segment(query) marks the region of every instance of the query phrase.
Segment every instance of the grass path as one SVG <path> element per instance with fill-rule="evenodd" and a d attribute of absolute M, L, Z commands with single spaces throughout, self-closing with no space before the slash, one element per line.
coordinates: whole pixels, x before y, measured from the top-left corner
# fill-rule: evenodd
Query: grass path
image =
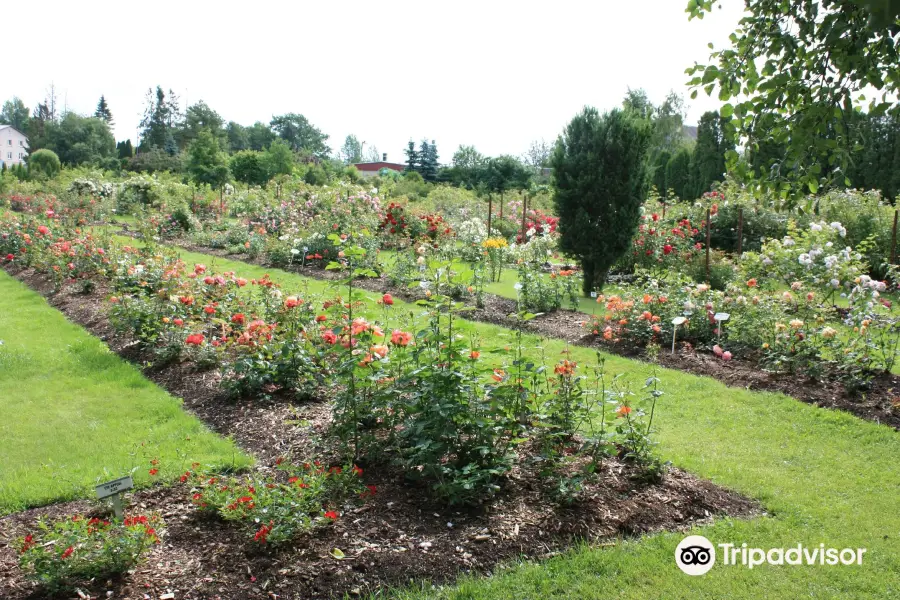
<path fill-rule="evenodd" d="M 92 496 L 95 483 L 127 474 L 133 467 L 136 486 L 147 486 L 153 481 L 175 479 L 193 461 L 220 466 L 249 464 L 249 460 L 234 444 L 208 431 L 200 421 L 182 410 L 180 402 L 142 376 L 139 370 L 119 358 L 97 339 L 69 321 L 38 294 L 0 270 L 0 395 L 0 515 L 56 501 Z M 149 476 L 150 460 L 159 459 L 159 474 Z"/>
<path fill-rule="evenodd" d="M 868 548 L 863 566 L 768 566 L 753 568 L 717 565 L 707 576 L 693 578 L 682 574 L 674 564 L 674 550 L 683 534 L 662 534 L 621 543 L 611 548 L 582 548 L 540 563 L 515 566 L 493 577 L 464 579 L 458 585 L 436 591 L 398 590 L 397 595 L 419 598 L 427 594 L 451 599 L 590 598 L 684 598 L 689 600 L 731 598 L 900 598 L 900 435 L 893 430 L 843 413 L 818 408 L 779 394 L 729 388 L 714 379 L 663 369 L 659 373 L 666 393 L 658 408 L 660 451 L 674 464 L 761 501 L 772 516 L 744 522 L 725 520 L 697 531 L 715 543 L 746 543 L 753 547 L 827 546 Z M 182 259 L 253 278 L 268 273 L 288 291 L 325 294 L 327 283 L 299 275 L 202 254 L 181 251 Z M 627 374 L 636 390 L 651 369 L 650 365 L 607 354 L 608 371 Z M 477 335 L 489 345 L 504 345 L 513 339 L 510 330 L 481 323 L 466 323 L 461 330 L 465 335 Z M 526 336 L 526 343 L 533 348 L 541 344 L 551 362 L 566 348 L 562 342 Z M 570 356 L 583 365 L 594 361 L 592 349 L 572 347 Z M 418 312 L 420 308 L 396 301 L 393 311 Z M 373 306 L 370 317 L 376 318 L 383 314 Z"/>

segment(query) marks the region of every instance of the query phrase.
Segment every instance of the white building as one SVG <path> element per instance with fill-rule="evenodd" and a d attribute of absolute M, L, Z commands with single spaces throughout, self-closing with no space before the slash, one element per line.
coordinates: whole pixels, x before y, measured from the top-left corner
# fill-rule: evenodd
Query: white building
<path fill-rule="evenodd" d="M 28 153 L 28 140 L 26 135 L 9 125 L 0 124 L 0 169 L 4 165 L 9 168 L 17 164 L 24 164 Z"/>

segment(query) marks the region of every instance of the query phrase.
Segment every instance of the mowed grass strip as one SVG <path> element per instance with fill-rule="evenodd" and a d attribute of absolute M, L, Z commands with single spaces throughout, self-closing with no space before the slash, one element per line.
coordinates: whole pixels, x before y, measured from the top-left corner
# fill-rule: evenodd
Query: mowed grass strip
<path fill-rule="evenodd" d="M 716 543 L 732 543 L 764 548 L 794 547 L 800 542 L 807 547 L 868 548 L 861 566 L 765 566 L 753 568 L 720 565 L 702 577 L 685 576 L 674 564 L 674 550 L 684 534 L 661 534 L 623 542 L 611 548 L 582 547 L 546 561 L 516 565 L 489 578 L 467 577 L 455 586 L 434 590 L 430 585 L 393 592 L 403 598 L 437 597 L 458 600 L 609 598 L 682 598 L 691 600 L 733 598 L 900 598 L 900 434 L 890 428 L 862 420 L 846 413 L 821 409 L 780 394 L 726 387 L 715 379 L 660 368 L 664 392 L 656 413 L 661 454 L 676 465 L 762 502 L 771 516 L 747 521 L 723 520 L 695 531 Z M 336 293 L 330 284 L 295 274 L 182 250 L 179 255 L 189 264 L 202 263 L 218 271 L 231 270 L 248 279 L 268 273 L 288 291 L 319 294 Z M 653 367 L 645 363 L 605 354 L 608 373 L 624 373 L 636 393 Z M 487 347 L 513 343 L 512 330 L 481 323 L 458 323 L 461 335 L 478 335 Z M 532 356 L 537 357 L 539 344 L 551 362 L 562 356 L 566 344 L 556 340 L 542 340 L 530 335 L 524 337 Z M 583 366 L 596 360 L 593 350 L 572 346 L 569 356 Z M 380 319 L 385 313 L 373 303 L 378 294 L 370 294 L 369 318 Z M 421 313 L 422 309 L 395 299 L 394 311 Z"/>
<path fill-rule="evenodd" d="M 221 467 L 245 467 L 252 461 L 231 442 L 209 431 L 200 421 L 183 410 L 179 401 L 147 379 L 138 370 L 115 355 L 102 342 L 68 321 L 41 296 L 0 270 L 0 400 L 0 515 L 62 500 L 93 496 L 94 484 L 127 474 L 133 469 L 136 486 L 175 479 L 193 461 Z M 150 476 L 150 460 L 159 460 L 157 476 Z"/>

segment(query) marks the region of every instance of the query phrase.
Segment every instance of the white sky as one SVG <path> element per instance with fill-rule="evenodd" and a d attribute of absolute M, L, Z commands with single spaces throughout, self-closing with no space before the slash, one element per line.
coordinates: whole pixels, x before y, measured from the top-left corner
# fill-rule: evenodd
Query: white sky
<path fill-rule="evenodd" d="M 4 27 L 2 47 L 21 49 L 15 56 L 7 56 L 0 79 L 0 102 L 18 94 L 31 109 L 46 96 L 51 80 L 56 86 L 59 104 L 79 113 L 92 113 L 101 94 L 105 95 L 115 118 L 116 139 L 135 139 L 147 89 L 158 83 L 191 103 L 203 99 L 226 119 L 248 125 L 287 112 L 301 113 L 330 136 L 329 145 L 336 150 L 349 132 L 388 155 L 389 160 L 403 162 L 407 140 L 436 139 L 442 162 L 448 162 L 459 144 L 470 144 L 486 155 L 522 154 L 532 139 L 553 140 L 585 103 L 605 110 L 619 105 L 628 87 L 645 89 L 656 103 L 671 89 L 684 94 L 688 105 L 688 123 L 694 125 L 703 111 L 718 108 L 719 102 L 702 94 L 690 101 L 683 69 L 709 56 L 708 42 L 722 47 L 742 14 L 743 1 L 730 0 L 704 20 L 687 22 L 686 0 L 559 0 L 544 2 L 493 0 L 343 2 L 317 1 L 95 1 L 47 0 L 38 9 L 30 2 L 4 2 L 0 20 L 25 26 Z M 27 24 L 40 24 L 37 33 Z"/>

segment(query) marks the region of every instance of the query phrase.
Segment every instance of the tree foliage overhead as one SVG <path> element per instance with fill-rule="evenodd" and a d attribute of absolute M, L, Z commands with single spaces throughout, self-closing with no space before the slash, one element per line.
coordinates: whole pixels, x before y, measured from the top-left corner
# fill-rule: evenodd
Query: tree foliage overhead
<path fill-rule="evenodd" d="M 650 123 L 629 111 L 614 110 L 601 116 L 593 107 L 587 107 L 568 124 L 558 141 L 551 160 L 555 191 L 554 202 L 559 219 L 560 249 L 580 260 L 584 275 L 584 291 L 587 296 L 595 286 L 602 287 L 612 265 L 628 250 L 639 223 L 641 206 L 646 198 L 648 182 L 646 157 L 652 133 Z"/>
<path fill-rule="evenodd" d="M 758 192 L 774 192 L 789 206 L 807 192 L 815 193 L 822 184 L 849 183 L 846 176 L 855 144 L 847 129 L 857 107 L 867 104 L 870 114 L 877 116 L 900 110 L 892 101 L 900 90 L 900 70 L 898 2 L 890 0 L 746 0 L 746 13 L 731 37 L 731 46 L 713 51 L 708 65 L 696 64 L 688 69 L 695 96 L 699 88 L 725 102 L 720 113 L 727 120 L 727 133 L 753 153 L 762 144 L 783 147 L 783 153 L 762 163 L 739 162 L 736 151 L 729 154 L 729 165 L 739 177 L 752 182 Z M 713 0 L 689 0 L 686 8 L 691 18 L 700 18 L 716 4 Z"/>

